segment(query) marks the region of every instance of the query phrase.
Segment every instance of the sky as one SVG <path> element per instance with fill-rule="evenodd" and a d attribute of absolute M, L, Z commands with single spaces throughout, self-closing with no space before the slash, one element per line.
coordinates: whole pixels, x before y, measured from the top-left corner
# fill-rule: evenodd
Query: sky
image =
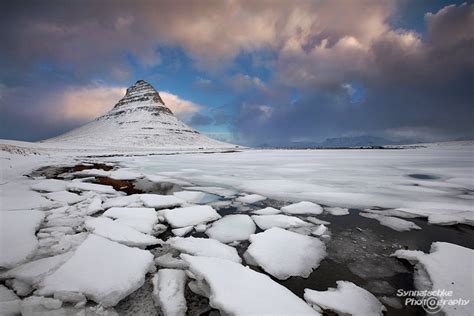
<path fill-rule="evenodd" d="M 440 141 L 474 137 L 474 4 L 454 1 L 418 0 L 379 1 L 351 0 L 315 1 L 265 0 L 114 1 L 110 0 L 94 1 L 25 1 L 0 1 L 0 138 L 33 141 L 49 138 L 81 125 L 108 111 L 125 94 L 125 89 L 139 79 L 147 80 L 159 91 L 165 102 L 180 119 L 209 136 L 242 145 L 289 145 L 301 142 L 321 142 L 327 138 L 369 135 L 396 141 Z"/>

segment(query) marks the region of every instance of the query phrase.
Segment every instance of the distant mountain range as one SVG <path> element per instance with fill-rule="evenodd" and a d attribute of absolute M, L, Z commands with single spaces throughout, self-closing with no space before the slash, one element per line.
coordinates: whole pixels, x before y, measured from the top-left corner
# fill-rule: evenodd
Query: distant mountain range
<path fill-rule="evenodd" d="M 416 142 L 407 140 L 403 141 L 394 141 L 379 137 L 367 135 L 362 136 L 348 137 L 344 137 L 328 138 L 321 142 L 295 142 L 284 144 L 275 144 L 277 145 L 264 144 L 258 147 L 262 147 L 293 148 L 350 148 L 354 147 L 356 148 L 367 147 L 371 148 L 375 147 L 379 147 L 387 145 L 397 145 L 410 143 L 414 143 Z"/>

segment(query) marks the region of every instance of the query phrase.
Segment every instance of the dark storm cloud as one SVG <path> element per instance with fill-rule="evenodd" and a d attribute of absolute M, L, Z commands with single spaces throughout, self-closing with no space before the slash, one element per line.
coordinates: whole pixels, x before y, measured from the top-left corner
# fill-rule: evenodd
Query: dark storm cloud
<path fill-rule="evenodd" d="M 265 103 L 241 104 L 241 114 L 238 125 L 244 135 L 261 135 L 251 140 L 255 143 L 262 142 L 262 137 L 267 142 L 283 143 L 295 140 L 322 139 L 336 135 L 374 134 L 394 139 L 427 140 L 454 139 L 460 137 L 474 137 L 474 129 L 472 123 L 474 119 L 474 85 L 474 6 L 464 4 L 459 6 L 448 6 L 438 12 L 426 15 L 427 33 L 425 39 L 410 31 L 386 31 L 365 45 L 354 40 L 342 45 L 335 44 L 329 47 L 316 47 L 309 52 L 301 50 L 292 51 L 291 55 L 280 57 L 280 72 L 284 75 L 280 83 L 283 87 L 300 89 L 302 97 L 291 105 L 289 99 L 269 100 Z M 363 98 L 357 102 L 351 102 L 351 93 L 355 93 L 354 83 L 365 88 L 366 92 Z M 262 104 L 270 105 L 270 111 L 262 111 Z"/>

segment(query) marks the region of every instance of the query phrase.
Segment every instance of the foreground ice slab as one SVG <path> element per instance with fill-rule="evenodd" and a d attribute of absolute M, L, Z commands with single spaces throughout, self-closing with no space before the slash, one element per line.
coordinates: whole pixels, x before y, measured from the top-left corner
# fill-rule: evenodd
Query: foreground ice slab
<path fill-rule="evenodd" d="M 181 192 L 177 192 L 173 193 L 174 196 L 180 199 L 184 200 L 189 203 L 202 204 L 210 203 L 218 200 L 219 196 L 216 195 L 203 192 L 195 191 L 179 191 Z"/>
<path fill-rule="evenodd" d="M 313 270 L 317 268 L 326 255 L 326 249 L 324 244 L 317 238 L 306 236 L 275 227 L 267 230 L 264 232 L 250 236 L 250 240 L 251 244 L 243 256 L 249 264 L 253 264 L 261 266 L 266 272 L 281 280 L 284 280 L 292 276 L 300 276 L 305 278 L 309 276 Z"/>
<path fill-rule="evenodd" d="M 41 281 L 44 276 L 59 268 L 59 266 L 66 262 L 72 255 L 72 251 L 67 253 L 61 254 L 56 256 L 45 258 L 29 262 L 18 266 L 12 269 L 7 271 L 0 274 L 0 279 L 7 279 L 14 278 L 21 281 L 32 285 Z"/>
<path fill-rule="evenodd" d="M 327 207 L 323 209 L 328 213 L 334 216 L 342 216 L 350 214 L 348 208 L 336 207 Z"/>
<path fill-rule="evenodd" d="M 45 195 L 45 197 L 51 200 L 52 200 L 64 203 L 71 204 L 77 203 L 85 199 L 85 197 L 76 194 L 71 192 L 65 191 L 58 191 L 56 192 L 52 192 Z"/>
<path fill-rule="evenodd" d="M 116 305 L 118 302 L 143 285 L 146 273 L 153 263 L 153 256 L 149 251 L 128 247 L 95 235 L 91 234 L 68 261 L 52 274 L 48 276 L 39 284 L 38 295 L 52 295 L 56 292 L 66 291 L 83 293 L 90 299 L 107 307 Z"/>
<path fill-rule="evenodd" d="M 117 220 L 116 222 L 124 224 L 133 228 L 143 233 L 150 234 L 153 230 L 154 225 L 158 222 L 158 217 L 154 208 L 129 208 L 113 207 L 104 212 L 103 216 L 109 217 Z"/>
<path fill-rule="evenodd" d="M 183 254 L 182 257 L 189 265 L 189 269 L 199 282 L 200 280 L 210 301 L 210 305 L 225 314 L 230 315 L 242 316 L 247 315 L 321 315 L 286 288 L 275 282 L 271 278 L 264 274 L 256 272 L 247 267 L 241 265 L 231 261 L 207 257 L 195 257 Z"/>
<path fill-rule="evenodd" d="M 85 227 L 90 231 L 96 234 L 101 236 L 118 242 L 126 245 L 143 247 L 151 245 L 160 244 L 162 241 L 153 236 L 142 233 L 129 226 L 112 220 L 112 219 L 104 217 L 99 217 L 97 218 L 88 218 L 85 223 Z"/>
<path fill-rule="evenodd" d="M 311 202 L 303 201 L 301 202 L 292 204 L 281 208 L 281 211 L 288 214 L 313 214 L 317 215 L 322 213 L 323 212 L 323 208 L 319 205 Z"/>
<path fill-rule="evenodd" d="M 20 314 L 21 306 L 21 301 L 19 297 L 11 290 L 0 284 L 0 315 L 5 315 L 7 316 L 12 315 L 16 315 Z"/>
<path fill-rule="evenodd" d="M 163 211 L 163 215 L 167 222 L 171 225 L 176 228 L 183 227 L 200 224 L 219 219 L 221 217 L 212 207 L 205 205 L 201 206 L 192 206 L 172 209 Z"/>
<path fill-rule="evenodd" d="M 30 210 L 26 210 L 22 211 L 0 211 L 0 267 L 7 268 L 14 266 L 25 261 L 34 254 L 38 246 L 38 241 L 35 235 L 35 233 L 41 224 L 44 218 L 44 213 L 40 211 Z"/>
<path fill-rule="evenodd" d="M 239 197 L 236 199 L 237 201 L 245 203 L 250 204 L 256 203 L 267 199 L 266 197 L 256 194 L 250 194 L 248 195 L 247 195 Z"/>
<path fill-rule="evenodd" d="M 330 310 L 339 314 L 358 316 L 374 316 L 383 315 L 383 311 L 385 311 L 385 307 L 378 301 L 376 297 L 366 290 L 357 286 L 351 282 L 345 281 L 337 281 L 337 289 L 330 288 L 326 291 L 317 291 L 309 289 L 305 289 L 304 297 L 306 301 L 318 310 Z"/>
<path fill-rule="evenodd" d="M 218 258 L 225 259 L 236 262 L 242 262 L 235 248 L 224 244 L 218 241 L 213 239 L 201 238 L 189 237 L 185 238 L 179 237 L 174 237 L 167 240 L 167 244 L 176 249 L 182 252 L 193 255 L 199 256 L 214 257 Z"/>
<path fill-rule="evenodd" d="M 236 214 L 238 215 L 228 215 L 218 220 L 212 224 L 212 227 L 207 230 L 206 233 L 209 237 L 217 240 L 224 243 L 228 243 L 234 241 L 238 241 L 247 240 L 251 234 L 255 232 L 256 227 L 254 221 L 247 215 Z"/>
<path fill-rule="evenodd" d="M 110 194 L 115 194 L 119 193 L 111 186 L 84 182 L 72 182 L 67 184 L 67 189 L 73 191 L 93 191 L 101 193 Z"/>
<path fill-rule="evenodd" d="M 431 246 L 430 254 L 426 254 L 421 251 L 405 250 L 397 250 L 393 255 L 401 259 L 406 259 L 417 267 L 415 274 L 415 285 L 418 290 L 440 290 L 453 291 L 452 297 L 442 297 L 442 299 L 459 299 L 470 300 L 471 303 L 466 305 L 447 305 L 443 306 L 442 311 L 448 315 L 469 315 L 472 311 L 472 306 L 470 306 L 474 300 L 473 284 L 474 284 L 473 268 L 474 258 L 474 250 L 453 244 L 444 242 L 434 242 Z"/>
<path fill-rule="evenodd" d="M 275 215 L 281 213 L 281 211 L 272 207 L 267 207 L 262 209 L 254 211 L 251 213 L 258 215 Z"/>
<path fill-rule="evenodd" d="M 161 209 L 166 208 L 180 206 L 184 204 L 185 202 L 184 200 L 174 196 L 170 195 L 147 194 L 141 194 L 140 197 L 141 200 L 145 206 L 155 208 Z"/>
<path fill-rule="evenodd" d="M 185 271 L 176 269 L 160 269 L 154 276 L 152 280 L 153 288 L 153 297 L 156 305 L 159 306 L 165 316 L 186 316 L 187 306 L 184 294 L 185 289 L 186 277 Z"/>
<path fill-rule="evenodd" d="M 296 217 L 278 214 L 276 215 L 254 215 L 250 217 L 254 220 L 258 227 L 264 230 L 274 227 L 278 227 L 286 229 L 287 228 L 306 226 L 312 225 Z"/>
<path fill-rule="evenodd" d="M 67 188 L 68 182 L 62 180 L 52 179 L 47 179 L 36 183 L 31 186 L 31 189 L 37 191 L 44 192 L 48 192 L 65 191 Z"/>
<path fill-rule="evenodd" d="M 412 229 L 419 230 L 422 228 L 420 227 L 414 223 L 406 220 L 395 217 L 381 215 L 370 213 L 362 213 L 362 211 L 359 215 L 367 218 L 376 219 L 382 225 L 390 228 L 394 230 L 402 232 L 412 230 Z"/>

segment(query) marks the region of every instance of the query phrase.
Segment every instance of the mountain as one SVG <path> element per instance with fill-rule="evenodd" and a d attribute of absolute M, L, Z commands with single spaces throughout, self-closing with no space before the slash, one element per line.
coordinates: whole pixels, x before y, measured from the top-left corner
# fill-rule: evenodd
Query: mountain
<path fill-rule="evenodd" d="M 363 136 L 347 137 L 342 137 L 328 138 L 322 142 L 308 141 L 293 142 L 289 143 L 281 144 L 276 144 L 268 145 L 270 144 L 261 145 L 260 147 L 264 147 L 293 148 L 349 148 L 372 147 L 378 147 L 388 145 L 392 145 L 405 143 L 407 142 L 397 142 L 386 139 L 385 138 L 367 135 L 361 135 Z"/>
<path fill-rule="evenodd" d="M 169 148 L 203 149 L 210 148 L 234 148 L 234 145 L 218 141 L 204 136 L 175 117 L 153 86 L 143 80 L 139 80 L 127 90 L 125 95 L 109 112 L 89 123 L 59 136 L 43 141 L 47 143 L 57 143 L 93 147 L 112 147 Z"/>
<path fill-rule="evenodd" d="M 373 136 L 367 135 L 362 135 L 364 136 L 347 137 L 327 138 L 324 142 L 319 143 L 319 147 L 328 148 L 353 147 L 358 147 L 379 146 L 395 144 L 396 142 L 380 137 Z"/>

